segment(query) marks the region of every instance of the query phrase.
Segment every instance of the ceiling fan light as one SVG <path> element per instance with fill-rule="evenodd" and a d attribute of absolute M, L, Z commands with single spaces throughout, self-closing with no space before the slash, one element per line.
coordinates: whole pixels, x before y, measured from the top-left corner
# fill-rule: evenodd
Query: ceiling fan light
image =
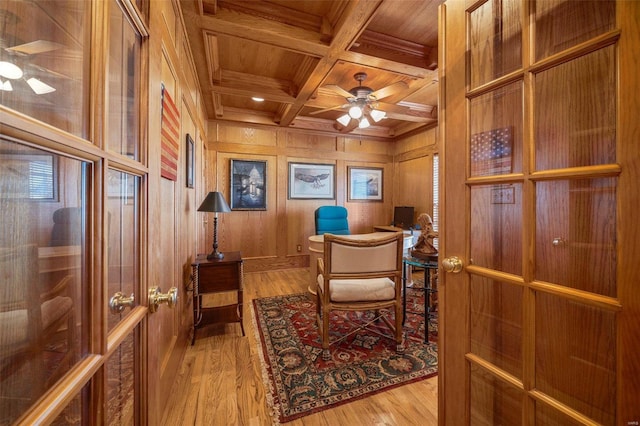
<path fill-rule="evenodd" d="M 351 118 L 349 114 L 345 114 L 343 115 L 336 120 L 342 125 L 346 127 L 349 123 L 351 119 Z"/>
<path fill-rule="evenodd" d="M 378 122 L 384 118 L 386 117 L 386 112 L 378 110 L 371 110 L 370 114 L 369 114 L 374 121 L 374 122 Z"/>
<path fill-rule="evenodd" d="M 349 110 L 348 114 L 351 118 L 358 119 L 363 115 L 362 109 L 358 106 L 354 105 Z"/>
<path fill-rule="evenodd" d="M 8 79 L 20 79 L 23 75 L 23 71 L 17 66 L 9 62 L 4 61 L 0 61 L 0 76 L 4 77 Z"/>
<path fill-rule="evenodd" d="M 0 84 L 0 90 L 5 91 L 13 91 L 13 88 L 10 81 L 8 80 L 3 83 Z"/>
<path fill-rule="evenodd" d="M 370 124 L 367 118 L 365 117 L 363 117 L 359 122 L 358 126 L 361 130 L 362 129 L 366 128 L 370 126 Z"/>
<path fill-rule="evenodd" d="M 56 89 L 37 79 L 32 77 L 27 80 L 27 82 L 31 88 L 35 93 L 39 95 L 54 92 Z"/>

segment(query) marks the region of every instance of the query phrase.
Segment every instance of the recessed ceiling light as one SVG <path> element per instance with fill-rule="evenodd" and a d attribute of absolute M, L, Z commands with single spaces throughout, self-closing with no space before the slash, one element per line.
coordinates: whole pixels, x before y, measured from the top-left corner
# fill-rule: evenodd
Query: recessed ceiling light
<path fill-rule="evenodd" d="M 263 102 L 264 100 L 264 98 L 258 97 L 252 97 L 252 101 L 253 100 L 257 102 Z"/>

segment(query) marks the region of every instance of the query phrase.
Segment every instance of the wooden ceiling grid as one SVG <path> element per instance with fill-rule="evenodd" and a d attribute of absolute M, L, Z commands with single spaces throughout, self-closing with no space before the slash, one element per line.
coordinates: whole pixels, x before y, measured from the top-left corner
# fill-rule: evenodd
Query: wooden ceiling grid
<path fill-rule="evenodd" d="M 180 0 L 187 27 L 189 44 L 192 51 L 209 119 L 333 132 L 348 131 L 334 120 L 345 112 L 339 108 L 321 112 L 317 111 L 346 105 L 347 99 L 325 86 L 334 85 L 348 91 L 359 84 L 353 77 L 356 72 L 367 72 L 367 78 L 362 84 L 374 90 L 386 89 L 380 92 L 388 118 L 357 132 L 372 137 L 391 139 L 413 130 L 436 125 L 437 118 L 437 7 L 443 0 L 268 0 Z M 252 96 L 262 97 L 266 102 L 258 103 L 251 100 Z"/>

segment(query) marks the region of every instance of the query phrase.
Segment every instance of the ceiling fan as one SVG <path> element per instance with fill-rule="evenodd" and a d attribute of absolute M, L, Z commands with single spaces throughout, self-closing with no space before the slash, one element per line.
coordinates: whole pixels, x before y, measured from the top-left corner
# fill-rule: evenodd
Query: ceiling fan
<path fill-rule="evenodd" d="M 390 109 L 396 105 L 381 103 L 380 99 L 390 96 L 397 91 L 409 87 L 404 81 L 399 81 L 390 85 L 375 91 L 372 88 L 362 85 L 363 81 L 367 78 L 367 74 L 363 72 L 354 73 L 354 79 L 358 82 L 358 86 L 353 88 L 348 91 L 336 85 L 326 85 L 324 87 L 346 98 L 347 103 L 324 109 L 312 112 L 310 114 L 317 114 L 331 110 L 342 109 L 348 112 L 340 117 L 336 120 L 342 125 L 342 131 L 347 132 L 352 130 L 356 127 L 361 129 L 371 126 L 371 121 L 378 122 L 386 117 L 386 109 Z"/>
<path fill-rule="evenodd" d="M 24 80 L 36 95 L 40 95 L 56 91 L 56 89 L 35 76 L 43 72 L 48 74 L 59 75 L 57 73 L 32 63 L 28 59 L 33 55 L 48 52 L 64 47 L 54 42 L 43 40 L 37 40 L 32 42 L 2 49 L 7 53 L 6 58 L 3 58 L 0 54 L 0 91 L 13 91 L 13 87 L 12 82 Z"/>

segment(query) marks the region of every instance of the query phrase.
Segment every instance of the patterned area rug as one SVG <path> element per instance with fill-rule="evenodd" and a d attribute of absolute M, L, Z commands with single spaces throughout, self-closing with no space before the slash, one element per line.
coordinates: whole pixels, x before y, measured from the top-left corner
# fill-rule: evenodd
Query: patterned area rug
<path fill-rule="evenodd" d="M 397 354 L 390 331 L 381 320 L 371 326 L 374 330 L 362 330 L 331 346 L 331 359 L 323 362 L 321 343 L 315 319 L 315 297 L 307 293 L 257 299 L 253 301 L 252 314 L 257 337 L 260 342 L 263 376 L 267 390 L 267 399 L 271 409 L 274 424 L 284 423 L 323 410 L 359 399 L 399 386 L 437 375 L 437 322 L 432 320 L 429 345 L 424 343 L 424 293 L 419 289 L 407 289 L 407 315 L 405 326 L 405 354 Z M 341 337 L 351 325 L 347 326 L 348 320 L 358 323 L 367 320 L 371 315 L 352 312 L 348 314 L 344 313 L 333 314 L 331 332 L 332 339 Z"/>

